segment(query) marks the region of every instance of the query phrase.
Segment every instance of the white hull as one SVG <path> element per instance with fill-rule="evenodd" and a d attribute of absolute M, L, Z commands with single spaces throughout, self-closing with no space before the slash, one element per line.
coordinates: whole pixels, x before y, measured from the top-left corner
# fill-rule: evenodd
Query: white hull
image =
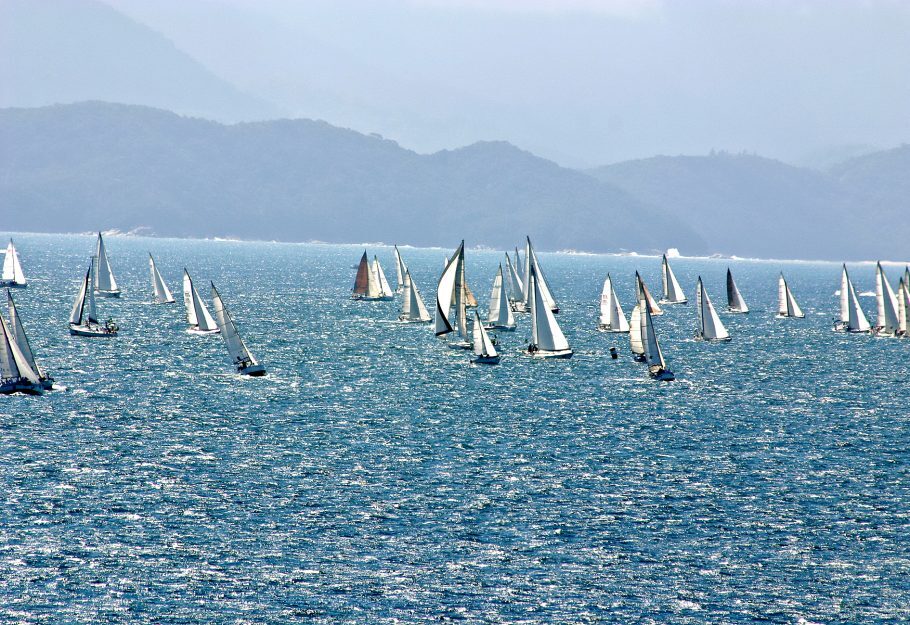
<path fill-rule="evenodd" d="M 433 319 L 421 320 L 403 319 L 399 316 L 398 322 L 404 324 L 416 324 L 431 323 Z"/>
<path fill-rule="evenodd" d="M 520 313 L 527 313 L 528 311 L 526 307 L 523 302 L 513 302 L 511 305 L 513 312 Z"/>
<path fill-rule="evenodd" d="M 191 334 L 202 335 L 207 335 L 216 334 L 220 333 L 220 330 L 216 328 L 211 330 L 202 330 L 197 327 L 188 328 L 187 332 Z"/>
<path fill-rule="evenodd" d="M 708 338 L 701 336 L 696 335 L 696 340 L 707 342 L 730 342 L 732 339 L 732 337 L 716 338 Z"/>
<path fill-rule="evenodd" d="M 513 325 L 509 326 L 505 325 L 485 324 L 484 328 L 488 330 L 492 330 L 508 332 L 514 331 L 517 329 L 517 325 Z"/>
<path fill-rule="evenodd" d="M 356 294 L 351 297 L 356 301 L 393 301 L 393 296 L 383 296 L 371 297 L 364 295 L 360 295 Z"/>
<path fill-rule="evenodd" d="M 688 304 L 688 299 L 678 300 L 668 300 L 663 298 L 658 301 L 659 304 L 669 305 L 667 304 Z M 652 317 L 654 314 L 652 311 Z"/>
<path fill-rule="evenodd" d="M 727 312 L 735 314 L 748 314 L 750 310 L 745 310 L 745 311 L 738 309 L 727 307 Z"/>
<path fill-rule="evenodd" d="M 542 359 L 557 358 L 567 359 L 572 357 L 574 350 L 568 349 L 551 351 L 538 349 L 538 350 L 532 352 L 528 352 L 531 357 Z"/>
<path fill-rule="evenodd" d="M 473 344 L 469 342 L 465 341 L 449 341 L 445 344 L 451 349 L 469 349 L 467 350 L 473 349 Z"/>
<path fill-rule="evenodd" d="M 70 324 L 70 334 L 74 336 L 91 337 L 112 337 L 117 336 L 117 331 L 110 331 L 101 326 L 95 325 L 87 326 Z"/>
<path fill-rule="evenodd" d="M 111 290 L 111 291 L 95 289 L 94 293 L 98 296 L 102 297 L 113 298 L 118 298 L 122 295 L 120 290 Z"/>
<path fill-rule="evenodd" d="M 629 333 L 629 330 L 612 329 L 612 326 L 606 324 L 602 324 L 598 326 L 598 330 L 601 331 L 611 333 Z"/>

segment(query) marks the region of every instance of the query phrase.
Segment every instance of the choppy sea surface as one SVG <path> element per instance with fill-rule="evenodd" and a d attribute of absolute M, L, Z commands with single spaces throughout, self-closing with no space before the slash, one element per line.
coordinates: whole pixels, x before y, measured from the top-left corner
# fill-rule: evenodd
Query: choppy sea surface
<path fill-rule="evenodd" d="M 654 321 L 676 383 L 656 383 L 629 357 L 627 336 L 597 332 L 597 301 L 606 272 L 612 273 L 627 314 L 631 306 L 635 269 L 659 292 L 659 258 L 539 254 L 562 311 L 557 318 L 576 353 L 569 361 L 535 361 L 523 355 L 531 320 L 520 315 L 518 332 L 498 334 L 505 356 L 499 367 L 470 366 L 467 352 L 447 348 L 426 325 L 395 324 L 399 302 L 351 302 L 349 294 L 362 247 L 108 237 L 106 243 L 123 298 L 97 300 L 102 317 L 113 316 L 122 327 L 119 338 L 95 340 L 68 336 L 66 319 L 94 245 L 92 236 L 20 235 L 15 238 L 30 285 L 14 293 L 39 361 L 65 389 L 37 397 L 0 397 L 0 623 L 841 623 L 906 622 L 910 614 L 910 341 L 832 333 L 840 276 L 837 264 L 675 259 L 674 268 L 689 298 L 700 274 L 734 340 L 724 345 L 694 341 L 695 306 L 670 306 Z M 221 337 L 188 335 L 181 305 L 151 304 L 148 251 L 178 298 L 184 265 L 207 300 L 209 279 L 215 281 L 249 346 L 270 371 L 265 379 L 233 375 Z M 449 250 L 400 248 L 431 310 L 438 274 Z M 468 281 L 484 308 L 501 253 L 467 249 Z M 775 319 L 778 271 L 783 270 L 807 318 Z M 743 316 L 724 313 L 726 267 L 730 265 L 752 312 Z M 874 265 L 849 265 L 858 292 L 873 289 Z M 390 278 L 395 281 L 391 247 L 372 246 Z M 868 315 L 874 316 L 874 298 L 862 297 Z M 903 267 L 885 266 L 894 282 Z"/>

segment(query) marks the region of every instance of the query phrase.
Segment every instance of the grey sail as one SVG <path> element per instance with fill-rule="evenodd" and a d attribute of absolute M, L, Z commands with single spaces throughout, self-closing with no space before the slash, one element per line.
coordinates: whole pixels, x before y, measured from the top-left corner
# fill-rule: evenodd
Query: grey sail
<path fill-rule="evenodd" d="M 265 369 L 251 353 L 240 336 L 236 326 L 214 284 L 211 282 L 211 293 L 217 326 L 224 341 L 233 364 L 239 373 L 254 376 L 260 376 L 265 374 Z"/>
<path fill-rule="evenodd" d="M 729 312 L 744 313 L 748 313 L 749 309 L 740 292 L 736 284 L 729 268 L 727 270 L 726 283 L 728 306 L 727 305 Z"/>

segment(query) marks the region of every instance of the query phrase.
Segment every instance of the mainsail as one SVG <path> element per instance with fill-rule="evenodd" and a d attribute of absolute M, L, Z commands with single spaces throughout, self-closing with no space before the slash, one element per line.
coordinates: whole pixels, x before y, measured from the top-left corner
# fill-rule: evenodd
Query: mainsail
<path fill-rule="evenodd" d="M 796 301 L 782 273 L 779 278 L 779 308 L 778 315 L 782 317 L 790 317 L 803 318 L 805 316 Z"/>
<path fill-rule="evenodd" d="M 5 381 L 25 380 L 37 386 L 41 384 L 38 374 L 32 368 L 24 355 L 6 323 L 5 319 L 0 314 L 0 377 Z M 35 388 L 36 392 L 41 393 L 40 388 Z"/>
<path fill-rule="evenodd" d="M 726 285 L 727 289 L 728 309 L 730 312 L 743 313 L 748 313 L 749 309 L 742 296 L 734 280 L 729 267 L 727 270 Z"/>
<path fill-rule="evenodd" d="M 661 303 L 687 303 L 687 299 L 682 290 L 674 274 L 665 253 L 662 258 L 662 270 L 661 274 L 662 278 L 663 296 Z"/>
<path fill-rule="evenodd" d="M 473 351 L 476 356 L 486 358 L 496 358 L 498 354 L 481 321 L 479 314 L 475 310 L 473 324 Z"/>
<path fill-rule="evenodd" d="M 163 280 L 160 273 L 157 269 L 155 262 L 151 254 L 149 252 L 149 262 L 151 278 L 155 298 L 158 303 L 172 303 L 175 301 L 172 294 L 166 284 Z"/>
<path fill-rule="evenodd" d="M 407 268 L 401 257 L 401 256 L 396 244 L 394 247 L 394 254 L 396 266 L 397 290 L 399 293 L 403 291 L 405 276 L 407 272 Z"/>
<path fill-rule="evenodd" d="M 560 309 L 552 294 L 545 276 L 529 238 L 527 237 L 525 262 L 526 266 L 526 275 L 530 276 L 533 272 L 542 295 L 543 301 L 553 313 L 558 313 Z M 525 284 L 525 307 L 530 310 L 531 289 Z"/>
<path fill-rule="evenodd" d="M 425 306 L 416 284 L 413 280 L 407 267 L 405 271 L 403 291 L 402 311 L 399 317 L 399 321 L 416 322 L 429 322 L 431 318 Z"/>
<path fill-rule="evenodd" d="M 704 287 L 701 277 L 699 275 L 697 283 L 697 315 L 698 319 L 697 336 L 705 340 L 729 340 L 730 336 L 720 319 Z"/>
<path fill-rule="evenodd" d="M 600 301 L 600 327 L 611 332 L 628 332 L 630 327 L 626 319 L 615 291 L 610 274 L 608 273 L 603 286 Z"/>
<path fill-rule="evenodd" d="M 77 326 L 85 326 L 98 323 L 94 293 L 91 287 L 94 263 L 94 259 L 88 269 L 83 280 L 81 287 L 73 306 L 69 320 L 70 324 Z"/>
<path fill-rule="evenodd" d="M 509 286 L 508 293 L 510 303 L 520 302 L 523 301 L 523 287 L 521 279 L 518 275 L 507 252 L 505 253 L 507 272 L 507 281 Z"/>
<path fill-rule="evenodd" d="M 468 341 L 467 330 L 464 273 L 464 242 L 463 240 L 447 264 L 440 278 L 437 289 L 437 305 L 435 313 L 435 334 L 439 336 L 455 331 L 448 318 L 449 311 L 453 304 L 453 299 L 456 312 L 455 322 L 459 333 L 464 340 Z"/>
<path fill-rule="evenodd" d="M 27 285 L 27 281 L 22 269 L 17 251 L 15 247 L 12 239 L 10 239 L 5 256 L 2 271 L 2 279 L 3 283 L 13 286 L 23 286 Z"/>
<path fill-rule="evenodd" d="M 870 325 L 860 305 L 854 288 L 847 271 L 845 263 L 842 269 L 842 276 L 840 294 L 840 316 L 841 328 L 850 332 L 866 332 L 870 330 Z"/>
<path fill-rule="evenodd" d="M 499 328 L 510 328 L 515 326 L 515 321 L 508 298 L 506 291 L 503 284 L 504 279 L 502 265 L 500 264 L 494 280 L 490 298 L 488 322 L 494 327 Z"/>
<path fill-rule="evenodd" d="M 33 371 L 42 379 L 46 378 L 44 371 L 40 368 L 36 361 L 16 306 L 11 293 L 7 289 L 7 301 L 10 320 L 9 325 L 10 334 L 17 344 L 24 357 Z"/>
<path fill-rule="evenodd" d="M 649 374 L 654 377 L 660 377 L 664 379 L 672 379 L 672 375 L 667 369 L 665 360 L 654 329 L 651 311 L 644 297 L 639 297 L 639 307 L 641 311 L 639 318 L 639 323 L 643 349 L 643 354 L 644 360 L 648 366 Z"/>
<path fill-rule="evenodd" d="M 96 270 L 94 278 L 94 287 L 96 291 L 107 293 L 115 293 L 120 292 L 110 266 L 101 232 L 99 232 L 97 241 L 96 252 Z"/>
<path fill-rule="evenodd" d="M 251 354 L 238 332 L 236 326 L 226 308 L 221 297 L 214 284 L 211 282 L 211 294 L 218 328 L 224 340 L 233 364 L 242 372 L 259 364 L 255 357 Z M 265 373 L 264 368 L 257 368 L 256 374 L 261 375 Z"/>
<path fill-rule="evenodd" d="M 387 280 L 383 270 L 376 256 L 374 254 L 373 271 L 379 286 L 380 296 L 384 298 L 389 298 L 393 297 L 393 293 Z"/>
<path fill-rule="evenodd" d="M 381 289 L 378 278 L 375 271 L 371 267 L 365 250 L 359 264 L 352 293 L 352 297 L 356 299 L 378 299 L 381 295 Z"/>
<path fill-rule="evenodd" d="M 556 321 L 554 314 L 543 296 L 538 277 L 536 264 L 532 263 L 529 276 L 531 298 L 530 305 L 532 328 L 532 345 L 540 352 L 571 352 L 568 342 Z"/>
<path fill-rule="evenodd" d="M 910 335 L 910 285 L 901 277 L 898 295 L 899 330 L 901 335 L 906 338 Z"/>
<path fill-rule="evenodd" d="M 897 301 L 896 296 L 885 275 L 880 262 L 878 262 L 876 270 L 876 283 L 877 317 L 877 324 L 876 328 L 879 334 L 888 335 L 895 335 L 899 329 L 899 323 L 897 311 Z"/>
<path fill-rule="evenodd" d="M 630 339 L 630 345 L 632 353 L 637 356 L 644 356 L 644 349 L 642 341 L 641 326 L 641 308 L 637 303 L 631 312 L 629 329 Z"/>
<path fill-rule="evenodd" d="M 201 331 L 209 332 L 216 331 L 218 327 L 198 293 L 194 286 L 191 278 L 184 268 L 183 283 L 184 302 L 185 304 L 187 321 L 191 328 Z"/>

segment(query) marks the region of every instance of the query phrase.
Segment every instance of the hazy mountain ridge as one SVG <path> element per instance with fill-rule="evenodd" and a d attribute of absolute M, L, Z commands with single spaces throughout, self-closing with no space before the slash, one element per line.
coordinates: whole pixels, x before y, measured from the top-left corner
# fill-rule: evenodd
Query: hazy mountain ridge
<path fill-rule="evenodd" d="M 715 154 L 708 156 L 662 156 L 620 163 L 589 170 L 589 174 L 620 188 L 643 201 L 673 213 L 702 234 L 714 252 L 744 256 L 838 259 L 908 258 L 910 254 L 907 244 L 910 234 L 905 220 L 898 220 L 894 208 L 906 193 L 907 152 L 899 149 L 876 153 L 844 162 L 827 173 L 752 155 Z M 881 223 L 893 223 L 894 227 L 882 230 Z"/>
<path fill-rule="evenodd" d="M 0 0 L 0 106 L 40 106 L 89 100 L 103 100 L 161 107 L 181 113 L 226 121 L 275 117 L 282 113 L 276 106 L 242 92 L 210 71 L 159 33 L 127 17 L 106 4 L 92 0 Z"/>
<path fill-rule="evenodd" d="M 528 232 L 543 249 L 575 248 L 596 251 L 657 250 L 672 246 L 705 252 L 704 242 L 691 228 L 611 186 L 503 143 L 484 143 L 426 156 L 401 148 L 394 142 L 309 120 L 284 120 L 223 125 L 145 107 L 89 102 L 32 109 L 0 109 L 0 201 L 6 229 L 20 230 L 81 231 L 103 228 L 129 230 L 145 225 L 160 235 L 193 236 L 237 236 L 247 238 L 349 242 L 371 240 L 445 246 L 465 237 L 473 244 L 509 247 Z M 650 224 L 632 217 L 638 214 L 654 215 Z"/>

